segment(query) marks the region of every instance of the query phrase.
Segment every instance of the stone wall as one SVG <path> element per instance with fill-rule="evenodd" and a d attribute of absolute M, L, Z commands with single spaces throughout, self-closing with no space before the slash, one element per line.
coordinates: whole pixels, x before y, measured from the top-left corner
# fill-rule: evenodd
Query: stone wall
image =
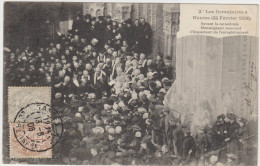
<path fill-rule="evenodd" d="M 189 36 L 177 39 L 176 73 L 176 80 L 165 98 L 165 102 L 168 106 L 177 111 L 182 113 L 183 117 L 183 121 L 190 121 L 194 124 L 208 123 L 208 121 L 216 119 L 216 117 L 222 113 L 233 112 L 238 116 L 248 118 L 248 119 L 255 118 L 257 114 L 257 83 L 258 39 L 254 37 L 242 36 L 219 38 L 200 36 Z"/>

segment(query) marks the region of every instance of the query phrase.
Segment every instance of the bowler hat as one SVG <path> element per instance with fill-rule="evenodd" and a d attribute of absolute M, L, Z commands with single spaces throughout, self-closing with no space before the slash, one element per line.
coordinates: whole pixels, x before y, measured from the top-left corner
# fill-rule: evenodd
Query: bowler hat
<path fill-rule="evenodd" d="M 91 20 L 92 21 L 96 21 L 96 17 L 92 17 Z"/>
<path fill-rule="evenodd" d="M 98 19 L 102 21 L 104 20 L 104 16 L 98 16 Z"/>
<path fill-rule="evenodd" d="M 236 115 L 233 113 L 227 113 L 227 118 L 231 120 L 235 120 L 236 119 Z"/>
<path fill-rule="evenodd" d="M 86 19 L 91 19 L 91 15 L 89 14 L 87 14 L 83 17 Z"/>

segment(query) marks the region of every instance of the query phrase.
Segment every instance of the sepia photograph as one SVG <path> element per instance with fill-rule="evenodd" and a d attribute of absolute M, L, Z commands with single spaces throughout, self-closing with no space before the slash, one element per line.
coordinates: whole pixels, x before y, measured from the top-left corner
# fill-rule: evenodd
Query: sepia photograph
<path fill-rule="evenodd" d="M 259 13 L 258 4 L 197 4 L 128 2 L 68 2 L 4 1 L 3 6 L 3 65 L 2 164 L 57 165 L 155 165 L 188 166 L 256 166 L 258 147 L 258 99 Z"/>

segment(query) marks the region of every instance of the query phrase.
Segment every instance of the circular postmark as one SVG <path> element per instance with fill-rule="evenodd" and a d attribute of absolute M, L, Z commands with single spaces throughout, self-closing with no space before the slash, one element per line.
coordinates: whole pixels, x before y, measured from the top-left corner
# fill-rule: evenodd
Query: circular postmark
<path fill-rule="evenodd" d="M 41 152 L 46 151 L 50 149 L 58 143 L 61 138 L 63 134 L 63 128 L 64 130 L 62 119 L 56 110 L 53 109 L 50 105 L 43 103 L 31 103 L 26 106 L 19 111 L 16 116 L 14 120 L 13 132 L 15 137 L 21 146 L 22 146 L 28 150 L 36 152 Z"/>

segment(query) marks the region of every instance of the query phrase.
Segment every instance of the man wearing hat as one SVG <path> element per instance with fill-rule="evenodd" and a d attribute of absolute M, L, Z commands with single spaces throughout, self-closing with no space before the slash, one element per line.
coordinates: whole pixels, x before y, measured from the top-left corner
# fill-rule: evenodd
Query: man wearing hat
<path fill-rule="evenodd" d="M 156 58 L 156 63 L 155 61 L 156 66 L 156 70 L 159 76 L 159 78 L 161 78 L 165 77 L 167 73 L 166 72 L 166 66 L 163 59 L 163 55 L 162 54 L 158 54 Z"/>
<path fill-rule="evenodd" d="M 143 40 L 140 40 L 144 38 L 144 34 L 142 30 L 142 27 L 141 27 L 138 19 L 137 18 L 134 22 L 133 33 L 134 42 L 136 42 L 137 41 L 140 45 L 142 41 Z"/>
<path fill-rule="evenodd" d="M 125 21 L 126 25 L 125 29 L 125 33 L 128 45 L 130 46 L 128 47 L 132 47 L 133 43 L 133 32 L 132 21 L 130 18 Z"/>
<path fill-rule="evenodd" d="M 124 27 L 122 22 L 119 22 L 118 25 L 117 33 L 120 33 L 123 39 L 125 39 L 126 36 L 125 27 Z"/>
<path fill-rule="evenodd" d="M 100 20 L 96 23 L 97 33 L 97 38 L 99 41 L 99 48 L 101 49 L 103 47 L 104 41 L 105 29 L 106 27 L 104 21 L 104 16 L 98 16 L 98 20 Z"/>
<path fill-rule="evenodd" d="M 152 131 L 152 140 L 157 144 L 158 144 L 162 145 L 163 143 L 163 138 L 160 126 L 160 121 L 163 114 L 163 107 L 164 109 L 163 105 L 155 105 L 151 107 L 150 106 L 151 115 L 150 117 L 152 121 L 153 130 Z"/>
<path fill-rule="evenodd" d="M 98 36 L 97 32 L 98 34 L 96 22 L 96 17 L 92 17 L 91 20 L 91 26 L 90 30 L 91 34 L 90 32 L 91 36 L 91 39 L 96 38 L 97 38 L 97 34 Z"/>
<path fill-rule="evenodd" d="M 152 32 L 153 34 L 150 24 L 145 21 L 145 18 L 141 18 L 140 21 L 140 25 L 144 34 L 144 38 L 141 39 L 142 43 L 142 51 L 147 54 L 151 53 L 152 49 Z"/>
<path fill-rule="evenodd" d="M 107 42 L 109 39 L 111 41 L 113 38 L 113 34 L 111 26 L 111 24 L 107 23 L 106 25 L 105 32 L 104 36 L 105 34 L 104 38 L 104 42 Z"/>
<path fill-rule="evenodd" d="M 79 34 L 81 29 L 82 23 L 81 15 L 79 13 L 73 21 L 72 28 L 73 33 L 75 34 Z"/>
<path fill-rule="evenodd" d="M 181 159 L 183 163 L 187 163 L 191 162 L 191 161 L 195 156 L 196 144 L 195 139 L 191 136 L 191 132 L 189 128 L 187 127 L 185 128 L 184 129 L 184 138 L 182 143 L 182 147 L 180 151 Z"/>
<path fill-rule="evenodd" d="M 105 24 L 107 25 L 108 24 L 112 25 L 112 22 L 111 17 L 112 16 L 108 15 L 107 14 Z"/>
<path fill-rule="evenodd" d="M 82 24 L 83 30 L 83 35 L 86 39 L 87 44 L 89 44 L 91 39 L 91 33 L 90 35 L 91 31 L 91 16 L 90 14 L 86 14 L 84 17 L 83 26 Z"/>
<path fill-rule="evenodd" d="M 236 120 L 236 115 L 233 113 L 229 113 L 227 114 L 226 125 L 226 130 L 224 132 L 226 131 L 227 132 L 226 134 L 225 141 L 227 144 L 227 154 L 232 154 L 238 157 L 238 138 L 237 134 L 239 127 L 239 125 Z"/>

